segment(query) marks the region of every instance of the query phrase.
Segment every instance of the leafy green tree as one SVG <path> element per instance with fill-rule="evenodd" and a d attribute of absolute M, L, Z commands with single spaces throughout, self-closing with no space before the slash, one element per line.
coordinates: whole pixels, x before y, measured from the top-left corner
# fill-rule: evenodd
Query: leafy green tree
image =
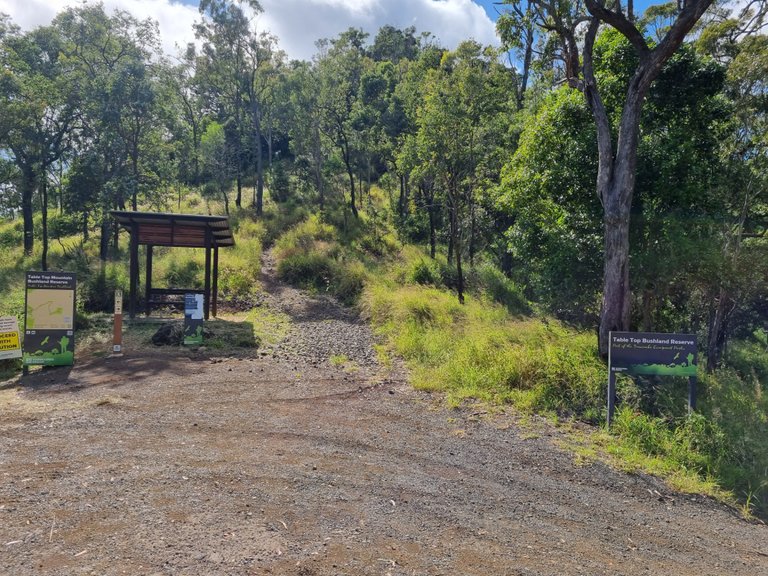
<path fill-rule="evenodd" d="M 593 322 L 599 314 L 597 307 L 601 261 L 600 254 L 600 203 L 594 192 L 594 181 L 597 169 L 594 130 L 591 117 L 581 94 L 566 86 L 548 95 L 538 111 L 527 118 L 517 150 L 503 169 L 500 190 L 497 200 L 499 211 L 509 215 L 513 223 L 505 233 L 508 249 L 512 257 L 512 269 L 537 301 L 544 303 L 559 316 L 577 322 Z"/>
<path fill-rule="evenodd" d="M 285 54 L 277 49 L 277 38 L 270 34 L 264 33 L 257 36 L 252 37 L 246 45 L 246 60 L 248 76 L 245 92 L 252 125 L 252 150 L 255 157 L 257 182 L 253 202 L 258 216 L 263 212 L 264 175 L 263 158 L 264 123 L 265 119 L 269 120 L 271 128 L 272 115 L 268 112 L 275 106 L 269 106 L 273 93 L 275 78 L 280 75 Z M 271 133 L 270 135 L 270 162 L 271 160 Z"/>
<path fill-rule="evenodd" d="M 322 114 L 322 129 L 338 151 L 346 171 L 349 183 L 350 197 L 348 205 L 353 215 L 358 217 L 355 180 L 356 164 L 362 148 L 361 133 L 355 126 L 355 116 L 359 107 L 361 83 L 365 67 L 365 44 L 368 34 L 359 29 L 351 28 L 332 41 L 320 43 L 321 51 L 317 61 L 319 84 L 318 104 Z"/>
<path fill-rule="evenodd" d="M 78 155 L 98 155 L 99 161 L 91 159 L 81 166 L 91 169 L 98 167 L 103 171 L 99 178 L 88 176 L 89 182 L 100 183 L 100 189 L 91 191 L 98 198 L 79 201 L 74 204 L 91 205 L 100 218 L 101 234 L 100 256 L 103 261 L 108 257 L 110 236 L 117 250 L 117 229 L 109 215 L 109 210 L 114 208 L 125 209 L 127 200 L 136 210 L 140 190 L 148 168 L 144 166 L 143 160 L 156 154 L 158 150 L 148 150 L 147 140 L 154 131 L 159 130 L 156 93 L 158 81 L 150 61 L 158 53 L 157 25 L 149 20 L 139 21 L 126 12 L 118 11 L 109 17 L 101 4 L 66 9 L 54 19 L 53 25 L 62 35 L 62 58 L 71 69 L 68 79 L 72 93 L 81 95 L 78 108 L 75 150 Z"/>
<path fill-rule="evenodd" d="M 5 96 L 0 103 L 0 147 L 14 162 L 18 170 L 18 184 L 21 200 L 21 209 L 24 225 L 24 249 L 26 254 L 31 254 L 34 246 L 33 205 L 35 192 L 39 190 L 43 219 L 43 249 L 41 263 L 42 269 L 47 269 L 48 234 L 47 229 L 48 203 L 48 170 L 65 152 L 70 143 L 70 131 L 76 119 L 75 95 L 68 84 L 68 65 L 60 56 L 62 41 L 54 27 L 43 27 L 24 34 L 4 22 L 0 52 L 0 64 L 3 69 L 2 86 Z"/>
<path fill-rule="evenodd" d="M 215 122 L 210 122 L 201 138 L 201 149 L 203 161 L 203 178 L 206 183 L 204 187 L 204 195 L 211 197 L 220 196 L 225 205 L 225 211 L 229 215 L 229 195 L 228 191 L 233 179 L 236 177 L 238 160 L 236 151 L 231 148 L 227 139 L 223 126 Z"/>
<path fill-rule="evenodd" d="M 256 122 L 252 107 L 249 114 L 248 90 L 252 85 L 253 63 L 249 61 L 249 52 L 258 42 L 251 27 L 252 14 L 258 14 L 263 10 L 257 0 L 245 0 L 241 2 L 231 2 L 227 0 L 203 0 L 199 4 L 201 19 L 195 26 L 196 35 L 202 42 L 202 56 L 196 61 L 200 85 L 205 88 L 208 104 L 215 111 L 218 121 L 224 126 L 229 146 L 234 152 L 238 160 L 236 167 L 236 180 L 237 192 L 235 203 L 239 208 L 242 204 L 242 189 L 246 154 L 252 122 Z M 250 104 L 258 112 L 258 101 L 252 98 Z M 261 173 L 257 178 L 264 178 Z"/>
<path fill-rule="evenodd" d="M 585 0 L 584 4 L 564 1 L 548 2 L 533 0 L 527 4 L 534 9 L 534 22 L 539 30 L 550 37 L 562 65 L 561 73 L 569 85 L 582 91 L 593 115 L 597 132 L 598 156 L 598 172 L 596 180 L 596 192 L 603 206 L 604 244 L 604 267 L 603 294 L 599 332 L 600 354 L 607 355 L 609 331 L 629 329 L 631 299 L 629 269 L 629 223 L 635 183 L 640 121 L 644 101 L 650 87 L 664 65 L 675 52 L 710 5 L 713 0 L 691 0 L 679 5 L 674 18 L 658 43 L 651 43 L 636 25 L 633 5 L 609 4 L 601 0 Z M 626 90 L 618 127 L 612 123 L 595 75 L 594 46 L 599 30 L 604 24 L 613 27 L 627 39 L 638 57 Z M 521 0 L 505 0 L 505 4 L 519 7 Z M 583 42 L 578 39 L 583 29 Z"/>
<path fill-rule="evenodd" d="M 318 195 L 319 204 L 321 209 L 325 208 L 327 187 L 324 169 L 327 160 L 331 154 L 331 144 L 324 132 L 324 115 L 319 103 L 320 79 L 318 70 L 309 63 L 294 61 L 286 74 L 286 89 L 289 105 L 287 113 L 287 128 L 291 149 L 294 155 L 294 168 L 300 179 L 311 182 Z"/>
<path fill-rule="evenodd" d="M 762 34 L 743 34 L 761 28 L 766 12 L 754 13 L 747 8 L 740 15 L 716 20 L 704 30 L 698 43 L 700 50 L 710 54 L 726 65 L 725 92 L 731 107 L 719 141 L 720 162 L 718 179 L 710 193 L 717 197 L 719 217 L 710 232 L 710 240 L 716 245 L 707 274 L 701 283 L 708 312 L 707 368 L 710 372 L 721 364 L 730 334 L 736 333 L 744 337 L 765 324 L 768 314 L 765 303 L 768 299 L 765 271 L 768 267 L 768 85 L 768 39 Z"/>
<path fill-rule="evenodd" d="M 418 112 L 417 153 L 421 167 L 420 176 L 423 181 L 434 178 L 437 187 L 444 195 L 449 224 L 449 260 L 455 259 L 458 297 L 463 304 L 465 287 L 463 261 L 465 247 L 471 258 L 476 240 L 478 200 L 483 188 L 496 184 L 502 157 L 494 152 L 502 146 L 506 124 L 502 121 L 510 113 L 505 96 L 510 93 L 509 75 L 498 62 L 497 53 L 470 41 L 461 44 L 455 51 L 444 53 L 439 69 L 430 70 L 425 77 L 424 101 Z"/>

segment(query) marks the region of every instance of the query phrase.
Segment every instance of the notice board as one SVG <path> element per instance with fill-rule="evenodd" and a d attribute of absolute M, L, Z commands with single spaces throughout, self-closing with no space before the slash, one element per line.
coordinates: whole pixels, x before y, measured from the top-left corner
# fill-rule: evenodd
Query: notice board
<path fill-rule="evenodd" d="M 76 274 L 67 272 L 26 272 L 25 322 L 23 350 L 23 361 L 25 365 L 42 365 L 61 366 L 74 365 L 74 330 L 76 291 Z"/>

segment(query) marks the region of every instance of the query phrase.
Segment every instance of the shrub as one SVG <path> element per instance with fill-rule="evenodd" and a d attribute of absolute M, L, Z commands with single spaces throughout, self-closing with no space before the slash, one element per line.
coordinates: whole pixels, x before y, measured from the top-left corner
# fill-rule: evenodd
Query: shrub
<path fill-rule="evenodd" d="M 422 258 L 414 262 L 408 275 L 408 280 L 413 283 L 424 285 L 428 285 L 439 286 L 442 280 L 440 268 L 436 262 L 431 259 Z"/>
<path fill-rule="evenodd" d="M 328 243 L 334 241 L 336 237 L 335 229 L 331 226 L 322 222 L 317 215 L 312 215 L 303 222 L 282 235 L 275 243 L 275 248 L 279 256 L 286 256 L 296 252 L 307 252 L 315 248 L 318 242 L 323 242 Z"/>
<path fill-rule="evenodd" d="M 312 288 L 324 292 L 329 290 L 335 271 L 335 262 L 327 256 L 314 251 L 291 254 L 280 260 L 277 269 L 277 274 L 280 279 L 293 285 L 308 289 Z"/>
<path fill-rule="evenodd" d="M 172 256 L 168 263 L 164 277 L 166 283 L 171 287 L 186 288 L 201 288 L 203 280 L 202 275 L 203 266 L 198 262 L 190 257 L 185 257 L 180 259 Z"/>
<path fill-rule="evenodd" d="M 485 292 L 490 299 L 506 307 L 510 313 L 520 315 L 525 314 L 529 314 L 531 310 L 527 300 L 524 295 L 522 289 L 513 281 L 505 276 L 499 269 L 492 265 L 488 264 L 483 264 L 477 270 L 477 275 L 481 290 Z"/>
<path fill-rule="evenodd" d="M 48 222 L 49 238 L 61 238 L 76 235 L 80 233 L 82 229 L 82 218 L 80 214 L 68 214 L 58 213 L 50 216 Z"/>
<path fill-rule="evenodd" d="M 108 263 L 95 274 L 79 275 L 78 298 L 86 312 L 97 312 L 110 311 L 114 305 L 114 294 L 117 289 L 123 290 L 126 295 L 129 288 L 129 280 L 125 267 L 116 263 Z M 80 322 L 87 322 L 83 317 Z"/>
<path fill-rule="evenodd" d="M 352 305 L 357 301 L 364 288 L 366 276 L 364 268 L 360 265 L 354 266 L 344 266 L 337 268 L 335 276 L 332 282 L 332 290 L 335 297 L 341 302 L 346 305 Z"/>

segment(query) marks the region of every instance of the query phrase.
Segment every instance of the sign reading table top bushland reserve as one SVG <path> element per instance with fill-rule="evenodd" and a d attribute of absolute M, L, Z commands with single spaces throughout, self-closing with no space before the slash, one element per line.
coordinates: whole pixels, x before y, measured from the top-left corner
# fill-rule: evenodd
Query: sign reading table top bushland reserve
<path fill-rule="evenodd" d="M 61 366 L 72 365 L 74 361 L 74 330 L 76 277 L 74 273 L 64 272 L 28 272 L 26 276 L 26 308 L 23 353 L 23 360 L 26 365 L 50 365 Z"/>
<path fill-rule="evenodd" d="M 628 332 L 610 332 L 609 361 L 610 370 L 614 373 L 624 373 L 632 375 L 654 375 L 696 377 L 697 340 L 695 335 L 682 334 Z"/>

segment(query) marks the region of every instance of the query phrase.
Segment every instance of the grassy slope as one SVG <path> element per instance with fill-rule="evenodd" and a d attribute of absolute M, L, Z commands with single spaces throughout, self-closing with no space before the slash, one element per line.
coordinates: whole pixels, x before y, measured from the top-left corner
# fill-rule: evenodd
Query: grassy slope
<path fill-rule="evenodd" d="M 343 234 L 314 217 L 296 227 L 276 241 L 279 270 L 284 279 L 311 289 L 333 292 L 350 301 L 350 293 L 340 288 L 348 277 L 360 279 L 360 262 L 366 263 L 358 305 L 387 343 L 389 350 L 407 359 L 415 387 L 445 393 L 450 406 L 477 400 L 491 407 L 514 406 L 516 410 L 548 414 L 560 422 L 583 421 L 594 427 L 574 427 L 570 445 L 580 457 L 601 458 L 627 470 L 644 470 L 664 477 L 680 490 L 708 494 L 743 506 L 743 513 L 768 513 L 768 399 L 764 393 L 768 382 L 768 360 L 763 347 L 737 342 L 738 364 L 709 376 L 700 370 L 699 414 L 686 415 L 687 379 L 664 379 L 660 387 L 651 386 L 655 417 L 642 411 L 648 403 L 649 387 L 628 378 L 619 380 L 619 395 L 624 400 L 611 433 L 604 432 L 607 368 L 598 358 L 594 333 L 578 331 L 542 314 L 534 314 L 518 288 L 489 265 L 480 265 L 469 271 L 470 295 L 462 307 L 449 287 L 452 283 L 451 270 L 444 260 L 431 261 L 422 249 L 410 246 L 399 247 L 363 215 L 355 230 Z"/>
<path fill-rule="evenodd" d="M 595 337 L 533 312 L 520 290 L 490 265 L 479 265 L 469 272 L 470 294 L 464 306 L 459 305 L 452 290 L 452 271 L 444 260 L 431 261 L 419 247 L 400 246 L 381 217 L 370 211 L 357 222 L 331 214 L 322 219 L 301 208 L 282 213 L 273 209 L 258 223 L 244 211 L 233 214 L 237 248 L 221 251 L 221 288 L 225 299 L 246 303 L 257 289 L 262 241 L 274 241 L 279 274 L 286 280 L 312 290 L 330 293 L 347 303 L 357 303 L 387 344 L 388 350 L 405 358 L 412 370 L 414 386 L 444 393 L 451 406 L 477 400 L 492 408 L 510 406 L 522 412 L 546 413 L 563 423 L 577 420 L 593 424 L 594 428 L 574 427 L 570 445 L 580 458 L 604 458 L 623 468 L 646 470 L 668 478 L 677 488 L 741 501 L 746 511 L 768 512 L 768 435 L 766 387 L 768 383 L 768 360 L 764 343 L 740 343 L 733 347 L 734 366 L 712 375 L 701 374 L 700 413 L 689 418 L 685 413 L 685 380 L 670 379 L 656 394 L 655 402 L 659 415 L 652 417 L 641 412 L 644 391 L 631 379 L 620 381 L 619 392 L 625 403 L 610 434 L 603 431 L 606 369 L 597 357 Z M 127 263 L 110 264 L 99 276 L 96 242 L 82 244 L 72 237 L 52 244 L 51 267 L 78 271 L 81 275 L 79 307 L 82 312 L 116 287 L 127 289 Z M 19 223 L 0 224 L 0 241 L 9 256 L 0 262 L 0 314 L 23 313 L 23 270 L 35 268 L 40 254 L 23 259 Z M 191 285 L 201 280 L 202 250 L 158 250 L 155 259 L 157 284 Z M 256 339 L 278 339 L 282 321 L 256 309 L 239 314 L 235 320 L 250 323 Z M 95 327 L 78 338 L 80 343 L 97 336 L 99 322 L 90 322 Z M 181 208 L 187 212 L 207 211 L 191 196 L 191 204 Z"/>

